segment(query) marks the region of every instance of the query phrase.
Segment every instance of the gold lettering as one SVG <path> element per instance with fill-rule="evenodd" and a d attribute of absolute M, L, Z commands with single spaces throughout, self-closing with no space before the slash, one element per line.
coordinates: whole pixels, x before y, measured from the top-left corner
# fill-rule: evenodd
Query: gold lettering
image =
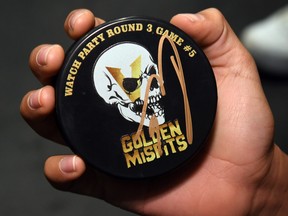
<path fill-rule="evenodd" d="M 148 32 L 152 32 L 152 29 L 153 25 L 152 24 L 148 24 L 147 27 L 146 31 Z"/>
<path fill-rule="evenodd" d="M 70 81 L 72 80 L 73 82 L 75 80 L 75 76 L 69 73 L 67 77 L 67 80 Z"/>
<path fill-rule="evenodd" d="M 67 96 L 71 96 L 73 93 L 73 89 L 66 86 L 65 89 L 65 98 Z"/>
<path fill-rule="evenodd" d="M 156 34 L 161 35 L 163 34 L 163 28 L 161 27 L 157 27 L 156 30 Z"/>
<path fill-rule="evenodd" d="M 63 95 L 67 96 L 71 96 L 73 93 L 73 88 L 76 74 L 78 73 L 78 69 L 80 68 L 81 64 L 82 63 L 76 60 L 75 59 L 69 71 L 69 75 L 68 73 L 66 81 L 65 94 Z"/>
<path fill-rule="evenodd" d="M 135 23 L 131 24 L 128 24 L 128 31 L 135 31 Z"/>
<path fill-rule="evenodd" d="M 140 153 L 142 160 L 143 163 L 146 163 L 146 158 L 144 153 L 142 152 L 140 152 Z"/>
<path fill-rule="evenodd" d="M 132 134 L 133 145 L 135 149 L 139 149 L 139 148 L 143 147 L 143 143 L 142 142 L 141 137 L 136 137 L 138 138 L 134 139 L 135 133 L 133 136 Z"/>
<path fill-rule="evenodd" d="M 166 140 L 166 144 L 167 142 L 170 146 L 172 153 L 176 153 L 176 152 L 173 142 L 176 140 L 173 138 L 169 138 L 171 139 Z"/>
<path fill-rule="evenodd" d="M 75 59 L 72 65 L 72 67 L 79 69 L 81 65 L 81 62 L 80 62 L 76 60 Z"/>
<path fill-rule="evenodd" d="M 69 71 L 70 74 L 75 75 L 77 74 L 78 70 L 76 68 L 72 67 L 71 67 Z"/>
<path fill-rule="evenodd" d="M 165 31 L 161 34 L 164 36 L 169 36 L 169 30 L 163 30 Z"/>
<path fill-rule="evenodd" d="M 105 40 L 104 35 L 103 33 L 100 34 L 96 37 L 99 38 L 101 41 L 102 42 Z M 94 42 L 93 39 L 92 42 Z M 96 45 L 97 45 L 97 44 L 96 43 Z"/>
<path fill-rule="evenodd" d="M 71 88 L 72 90 L 74 83 L 73 81 L 68 81 L 70 82 L 66 82 L 66 86 Z"/>
<path fill-rule="evenodd" d="M 164 36 L 168 39 L 169 38 L 173 41 L 178 45 L 181 46 L 184 41 L 185 40 L 178 35 L 171 31 L 171 33 L 169 30 L 165 30 L 165 29 L 161 27 L 157 27 L 156 30 L 156 34 L 163 36 Z"/>
<path fill-rule="evenodd" d="M 102 33 L 98 35 L 91 40 L 91 41 L 94 46 L 94 44 L 96 45 L 92 48 L 94 48 L 98 45 L 99 45 L 101 41 L 102 43 L 105 39 L 103 33 Z M 97 40 L 100 39 L 100 42 Z"/>
<path fill-rule="evenodd" d="M 91 42 L 88 43 L 87 46 L 89 48 L 92 50 L 93 49 L 98 45 L 101 43 L 98 41 L 98 36 L 101 36 L 99 34 L 96 38 L 95 36 L 91 41 Z"/>
<path fill-rule="evenodd" d="M 86 48 L 83 48 L 83 51 L 86 57 L 90 52 L 91 50 Z"/>
<path fill-rule="evenodd" d="M 183 135 L 176 137 L 176 142 L 178 146 L 178 149 L 180 152 L 186 150 L 188 146 L 187 141 L 186 143 L 185 136 Z"/>
<path fill-rule="evenodd" d="M 196 54 L 197 54 L 196 50 L 193 49 L 190 53 L 189 51 L 189 57 L 194 57 L 195 55 Z"/>
<path fill-rule="evenodd" d="M 165 146 L 164 144 L 163 151 L 167 157 L 169 154 L 169 152 L 166 144 Z"/>
<path fill-rule="evenodd" d="M 123 152 L 126 159 L 127 167 L 135 166 L 143 164 L 160 158 L 164 155 L 169 157 L 169 154 L 173 154 L 184 151 L 188 148 L 188 144 L 185 136 L 181 131 L 179 122 L 176 118 L 173 122 L 164 123 L 157 128 L 156 122 L 155 121 L 156 128 L 152 127 L 152 134 L 150 134 L 150 125 L 149 128 L 149 135 L 151 139 L 147 139 L 144 131 L 142 130 L 140 135 L 138 138 L 134 132 L 134 134 L 122 136 L 121 141 Z"/>
<path fill-rule="evenodd" d="M 83 60 L 84 60 L 86 56 L 85 55 L 83 51 L 80 51 L 78 55 L 78 57 L 79 57 Z"/>
<path fill-rule="evenodd" d="M 121 32 L 121 30 L 119 26 L 115 26 L 117 27 L 113 27 L 115 28 L 113 29 L 115 34 L 120 34 Z"/>
<path fill-rule="evenodd" d="M 160 127 L 160 130 L 163 141 L 164 140 L 171 138 L 171 134 L 170 136 L 168 132 L 167 134 L 168 131 L 166 122 L 164 125 L 163 123 Z"/>
<path fill-rule="evenodd" d="M 180 47 L 184 41 L 184 39 L 180 37 L 179 37 L 177 41 L 176 40 L 176 45 L 177 43 Z"/>
<path fill-rule="evenodd" d="M 148 140 L 147 142 L 145 135 L 143 131 L 141 134 L 141 137 L 143 141 L 143 145 L 144 147 L 149 146 L 153 144 L 153 141 L 152 140 Z"/>
<path fill-rule="evenodd" d="M 133 149 L 132 143 L 129 135 L 125 135 L 127 136 L 123 136 L 121 139 L 122 148 L 124 153 L 127 153 L 132 151 Z"/>
<path fill-rule="evenodd" d="M 143 24 L 141 23 L 133 23 L 129 24 L 126 24 L 118 26 L 115 26 L 114 28 L 106 30 L 107 35 L 109 38 L 113 36 L 118 35 L 121 33 L 136 31 L 142 31 L 143 29 Z"/>
<path fill-rule="evenodd" d="M 107 31 L 106 29 L 106 33 L 107 33 L 109 38 L 115 35 L 112 29 L 108 29 Z"/>
<path fill-rule="evenodd" d="M 126 24 L 124 25 L 119 26 L 121 27 L 121 31 L 123 32 L 127 32 L 128 29 Z"/>
<path fill-rule="evenodd" d="M 179 37 L 178 35 L 172 32 L 170 32 L 169 36 L 175 43 Z M 168 33 L 167 34 L 168 36 Z"/>
<path fill-rule="evenodd" d="M 160 158 L 162 153 L 163 151 L 159 149 L 159 145 L 157 143 L 153 145 L 153 148 L 155 152 L 157 160 L 158 159 Z M 159 153 L 160 151 L 161 153 L 161 154 Z"/>
<path fill-rule="evenodd" d="M 100 34 L 95 37 L 89 42 L 86 45 L 78 54 L 78 57 L 81 59 L 77 60 L 76 58 L 73 62 L 68 74 L 67 79 L 65 91 L 65 96 L 71 96 L 73 93 L 73 88 L 75 79 L 79 69 L 80 69 L 82 62 L 78 60 L 81 60 L 85 60 L 86 57 L 100 42 L 97 40 L 100 39 L 100 41 L 104 41 L 103 33 Z"/>
<path fill-rule="evenodd" d="M 91 50 L 95 48 L 96 46 L 91 42 L 89 42 L 89 44 L 88 42 L 86 46 Z M 99 44 L 96 40 L 96 45 L 98 45 Z M 95 39 L 95 38 L 94 37 L 94 39 Z"/>
<path fill-rule="evenodd" d="M 177 135 L 182 135 L 182 133 L 178 120 L 175 120 L 175 125 L 171 122 L 168 123 L 168 124 L 170 131 L 172 137 L 175 137 L 177 133 Z"/>
<path fill-rule="evenodd" d="M 147 147 L 143 149 L 146 156 L 146 158 L 147 162 L 151 162 L 151 161 L 155 160 L 156 155 L 155 154 L 153 151 L 153 146 L 148 146 L 150 147 Z"/>
<path fill-rule="evenodd" d="M 125 154 L 126 163 L 128 168 L 132 167 L 131 166 L 131 162 L 135 167 L 138 161 L 138 164 L 142 164 L 142 161 L 138 150 L 136 150 L 133 152 L 133 156 L 132 156 L 128 153 Z"/>
<path fill-rule="evenodd" d="M 103 33 L 100 34 L 96 36 L 92 39 L 91 40 L 91 41 L 86 44 L 86 48 L 85 46 L 78 54 L 78 58 L 79 56 L 82 60 L 86 60 L 85 59 L 89 54 L 96 46 L 100 44 L 101 41 L 102 43 L 105 39 L 103 35 Z M 100 43 L 99 41 L 100 38 Z"/>
<path fill-rule="evenodd" d="M 139 23 L 136 23 L 136 31 L 142 31 L 143 29 L 143 24 Z"/>

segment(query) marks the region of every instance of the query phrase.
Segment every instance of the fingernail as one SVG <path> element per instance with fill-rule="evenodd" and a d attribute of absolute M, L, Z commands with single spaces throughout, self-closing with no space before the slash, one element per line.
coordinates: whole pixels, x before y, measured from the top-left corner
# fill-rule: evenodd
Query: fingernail
<path fill-rule="evenodd" d="M 40 66 L 45 66 L 47 63 L 47 58 L 49 53 L 54 46 L 55 45 L 49 45 L 42 47 L 38 52 L 36 56 L 36 63 Z"/>
<path fill-rule="evenodd" d="M 78 10 L 76 11 L 72 14 L 68 24 L 70 32 L 71 31 L 75 30 L 74 29 L 74 26 L 77 20 L 78 19 L 84 14 L 88 11 L 85 9 L 81 9 L 83 10 Z"/>
<path fill-rule="evenodd" d="M 198 13 L 194 14 L 190 13 L 191 14 L 181 14 L 185 16 L 189 19 L 189 20 L 193 22 L 196 21 L 201 21 L 205 19 L 204 16 Z"/>
<path fill-rule="evenodd" d="M 42 106 L 40 98 L 41 96 L 42 89 L 42 88 L 35 91 L 30 94 L 27 101 L 28 105 L 28 106 L 31 110 L 35 110 L 41 107 Z"/>
<path fill-rule="evenodd" d="M 66 156 L 62 158 L 59 163 L 59 168 L 61 172 L 66 173 L 72 173 L 76 171 L 76 164 L 77 156 Z"/>

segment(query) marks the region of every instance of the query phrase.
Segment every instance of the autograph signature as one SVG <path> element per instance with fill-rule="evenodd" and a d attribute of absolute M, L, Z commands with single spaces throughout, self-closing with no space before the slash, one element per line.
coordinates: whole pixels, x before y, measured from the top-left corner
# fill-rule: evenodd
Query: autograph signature
<path fill-rule="evenodd" d="M 148 99 L 150 87 L 153 79 L 157 80 L 160 86 L 162 96 L 166 95 L 165 87 L 164 86 L 162 60 L 163 50 L 163 46 L 165 39 L 169 42 L 174 52 L 175 57 L 171 54 L 170 59 L 178 78 L 181 88 L 183 97 L 184 105 L 185 118 L 186 128 L 186 137 L 189 144 L 192 144 L 193 138 L 193 133 L 192 118 L 190 110 L 189 100 L 186 87 L 184 74 L 182 65 L 179 53 L 173 41 L 167 35 L 163 35 L 159 40 L 158 51 L 158 66 L 159 74 L 155 74 L 149 77 L 147 84 L 146 89 L 142 111 L 142 115 L 137 132 L 134 138 L 136 141 L 140 137 L 143 127 L 146 113 L 148 104 Z M 151 138 L 156 132 L 156 134 L 159 152 L 160 155 L 162 155 L 163 151 L 161 147 L 161 142 L 159 126 L 159 122 L 154 114 L 150 120 L 149 127 L 149 134 Z"/>

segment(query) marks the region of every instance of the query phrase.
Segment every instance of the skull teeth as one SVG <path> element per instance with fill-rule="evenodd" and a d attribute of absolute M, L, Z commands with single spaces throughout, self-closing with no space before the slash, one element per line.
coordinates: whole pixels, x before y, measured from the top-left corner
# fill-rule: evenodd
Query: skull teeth
<path fill-rule="evenodd" d="M 162 97 L 161 95 L 156 95 L 158 96 L 150 96 L 148 99 L 148 107 L 157 106 L 159 108 L 161 108 L 161 105 L 157 104 L 154 104 L 160 101 Z M 129 104 L 130 109 L 135 108 L 133 107 L 136 105 L 138 106 L 142 106 L 144 103 L 144 101 L 140 99 L 136 100 L 135 103 L 135 105 L 134 104 L 132 103 Z"/>
<path fill-rule="evenodd" d="M 159 111 L 155 113 L 152 115 L 150 115 L 146 113 L 145 118 L 150 120 L 154 114 L 156 116 L 154 117 L 159 117 L 164 115 L 164 111 L 163 110 L 159 110 Z M 142 116 L 142 112 L 136 112 L 136 115 L 140 116 L 141 118 Z"/>
<path fill-rule="evenodd" d="M 138 100 L 134 103 L 136 103 L 136 105 L 143 105 L 144 101 L 143 103 L 143 100 Z"/>
<path fill-rule="evenodd" d="M 134 108 L 134 104 L 133 103 L 129 103 L 128 106 L 130 109 L 131 110 L 135 109 Z"/>
<path fill-rule="evenodd" d="M 148 102 L 147 111 L 145 115 L 145 118 L 151 120 L 152 116 L 155 115 L 155 117 L 159 117 L 164 116 L 164 111 L 160 101 L 162 97 L 161 95 L 157 95 L 155 96 L 151 96 L 148 98 Z M 142 117 L 142 110 L 144 103 L 144 101 L 140 99 L 139 99 L 134 102 L 135 103 L 130 103 L 129 106 L 130 109 L 138 116 Z"/>
<path fill-rule="evenodd" d="M 156 95 L 158 96 L 150 96 L 148 100 L 148 104 L 152 104 L 157 102 L 161 99 L 161 95 Z"/>

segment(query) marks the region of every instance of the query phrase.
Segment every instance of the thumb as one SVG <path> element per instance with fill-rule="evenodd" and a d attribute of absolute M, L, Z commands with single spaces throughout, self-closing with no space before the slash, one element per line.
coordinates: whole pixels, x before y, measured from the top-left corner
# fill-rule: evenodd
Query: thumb
<path fill-rule="evenodd" d="M 82 159 L 75 155 L 61 155 L 59 156 L 53 156 L 47 159 L 45 163 L 44 169 L 44 173 L 49 182 L 56 188 L 62 190 L 68 190 L 71 186 L 73 184 L 74 180 L 76 180 L 85 172 L 86 168 L 84 161 Z"/>
<path fill-rule="evenodd" d="M 207 9 L 195 14 L 179 14 L 175 16 L 171 19 L 171 23 L 173 24 L 185 32 L 199 44 L 205 53 L 209 60 L 213 68 L 229 68 L 227 67 L 236 68 L 233 66 L 243 64 L 243 62 L 248 62 L 249 64 L 253 61 L 250 55 L 241 43 L 236 35 L 223 15 L 219 10 L 211 8 L 213 9 Z M 254 66 L 252 66 L 252 70 L 256 70 Z M 244 65 L 247 66 L 251 68 L 249 65 Z"/>
<path fill-rule="evenodd" d="M 181 29 L 194 39 L 202 48 L 208 47 L 219 41 L 219 39 L 226 39 L 230 40 L 230 37 L 233 41 L 236 37 L 233 31 L 230 27 L 228 23 L 223 15 L 219 10 L 212 8 L 198 12 L 200 13 L 190 14 L 179 14 L 175 16 L 171 19 L 171 23 L 175 25 Z M 226 40 L 222 42 L 227 42 Z M 230 36 L 233 35 L 233 37 Z"/>

